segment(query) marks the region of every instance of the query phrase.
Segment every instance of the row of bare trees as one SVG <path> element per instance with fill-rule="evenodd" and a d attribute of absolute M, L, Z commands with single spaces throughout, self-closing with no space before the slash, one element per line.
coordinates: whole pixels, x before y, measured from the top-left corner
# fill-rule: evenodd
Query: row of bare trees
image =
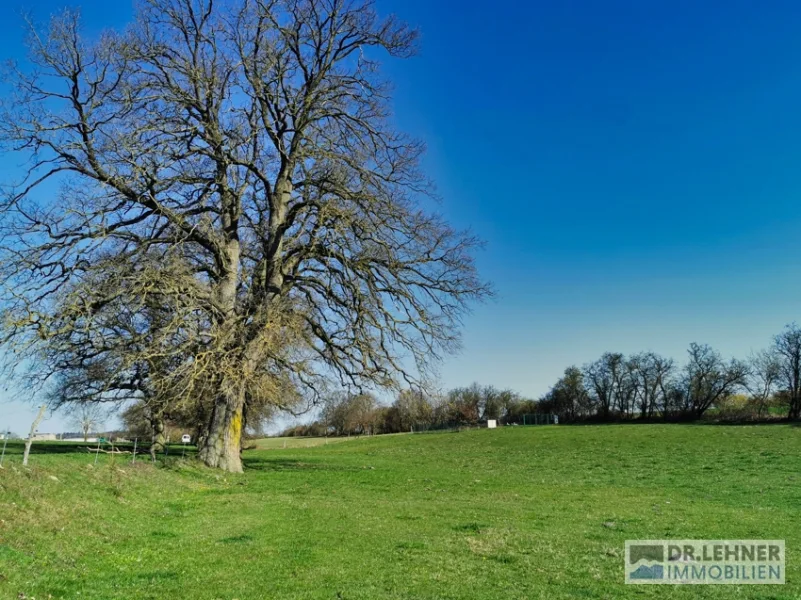
<path fill-rule="evenodd" d="M 290 436 L 355 435 L 410 432 L 477 425 L 493 418 L 503 424 L 522 423 L 525 415 L 531 415 L 539 411 L 537 402 L 526 399 L 511 390 L 479 385 L 475 383 L 466 387 L 456 388 L 444 393 L 428 393 L 418 390 L 405 389 L 400 392 L 390 405 L 380 403 L 373 394 L 335 394 L 327 399 L 320 414 L 320 419 L 310 424 L 291 427 L 281 434 Z"/>
<path fill-rule="evenodd" d="M 379 18 L 370 0 L 141 0 L 134 22 L 123 31 L 109 31 L 95 39 L 83 37 L 77 12 L 58 14 L 46 27 L 31 26 L 28 62 L 10 67 L 9 94 L 0 105 L 0 143 L 26 165 L 18 180 L 3 185 L 0 205 L 0 339 L 9 368 L 33 385 L 51 385 L 53 404 L 137 402 L 157 441 L 166 420 L 181 419 L 198 425 L 199 457 L 209 466 L 239 472 L 242 430 L 269 411 L 314 402 L 325 396 L 331 384 L 353 391 L 420 383 L 432 362 L 459 346 L 459 321 L 471 303 L 491 293 L 474 267 L 475 237 L 453 229 L 430 207 L 434 189 L 418 168 L 423 145 L 393 128 L 388 83 L 381 75 L 379 56 L 406 58 L 415 52 L 417 33 L 394 17 Z"/>
<path fill-rule="evenodd" d="M 566 420 L 595 419 L 599 420 L 672 418 L 699 419 L 711 409 L 724 409 L 735 396 L 745 399 L 746 411 L 759 419 L 780 410 L 785 418 L 798 419 L 801 415 L 801 329 L 793 322 L 775 337 L 770 347 L 754 353 L 746 360 L 725 360 L 720 353 L 707 345 L 692 343 L 688 350 L 686 363 L 678 366 L 675 361 L 652 352 L 644 352 L 627 357 L 620 353 L 607 352 L 597 360 L 582 367 L 570 366 L 539 404 L 540 409 L 556 413 Z"/>
<path fill-rule="evenodd" d="M 527 399 L 512 390 L 474 384 L 442 393 L 402 390 L 391 405 L 383 405 L 371 394 L 333 394 L 326 399 L 318 421 L 286 430 L 283 435 L 356 435 L 403 432 L 476 425 L 493 418 L 502 424 L 523 424 L 526 416 L 557 414 L 561 422 L 676 419 L 700 419 L 713 410 L 718 418 L 754 419 L 781 418 L 798 419 L 801 414 L 801 328 L 793 322 L 775 337 L 770 347 L 753 353 L 746 360 L 726 359 L 709 345 L 691 343 L 684 365 L 653 352 L 643 352 L 626 357 L 621 353 L 607 352 L 595 361 L 581 367 L 569 366 L 548 393 L 538 400 Z"/>

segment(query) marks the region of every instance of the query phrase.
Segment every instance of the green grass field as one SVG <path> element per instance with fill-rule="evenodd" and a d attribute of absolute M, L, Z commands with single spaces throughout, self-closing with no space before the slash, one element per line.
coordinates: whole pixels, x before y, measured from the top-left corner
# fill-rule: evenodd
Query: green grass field
<path fill-rule="evenodd" d="M 590 427 L 536 427 L 367 438 L 309 448 L 247 451 L 245 476 L 224 476 L 179 459 L 160 467 L 102 455 L 96 468 L 86 452 L 34 453 L 30 471 L 21 469 L 18 445 L 0 473 L 0 598 L 78 598 L 86 600 L 135 599 L 419 599 L 702 598 L 801 598 L 801 429 L 782 425 L 760 426 L 626 425 Z M 787 586 L 624 586 L 623 549 L 625 539 L 671 537 L 713 539 L 785 538 L 787 546 Z M 70 448 L 38 446 L 40 451 Z"/>

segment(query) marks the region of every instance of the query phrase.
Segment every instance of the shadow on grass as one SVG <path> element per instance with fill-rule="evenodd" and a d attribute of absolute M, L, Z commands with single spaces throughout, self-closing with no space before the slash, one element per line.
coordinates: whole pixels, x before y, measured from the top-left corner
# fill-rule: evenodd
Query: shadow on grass
<path fill-rule="evenodd" d="M 243 464 L 245 469 L 263 471 L 283 472 L 290 471 L 333 471 L 346 472 L 350 471 L 354 472 L 363 470 L 357 467 L 334 465 L 327 463 L 307 462 L 276 458 L 250 457 L 243 457 Z"/>
<path fill-rule="evenodd" d="M 637 419 L 633 420 L 625 419 L 600 421 L 602 420 L 586 420 L 570 422 L 566 421 L 558 425 L 520 425 L 520 427 L 568 427 L 613 426 L 625 425 L 633 427 L 645 425 L 667 425 L 690 426 L 767 426 L 771 425 L 775 426 L 788 425 L 795 427 L 801 427 L 801 421 L 792 421 L 786 418 L 746 419 L 733 419 L 699 419 L 694 420 L 670 419 Z"/>
<path fill-rule="evenodd" d="M 219 542 L 225 544 L 232 544 L 245 543 L 250 542 L 254 540 L 254 536 L 247 534 L 243 534 L 237 536 L 229 537 L 220 539 Z"/>
<path fill-rule="evenodd" d="M 160 530 L 152 531 L 149 535 L 154 538 L 161 539 L 172 539 L 180 537 L 175 533 L 170 531 Z"/>
<path fill-rule="evenodd" d="M 761 420 L 757 421 L 741 420 L 728 420 L 712 421 L 708 422 L 700 421 L 687 424 L 692 425 L 730 426 L 736 426 L 740 427 L 747 426 L 757 426 L 761 427 L 768 426 L 777 426 L 781 425 L 795 427 L 801 426 L 801 422 L 795 421 L 791 421 L 787 419 L 773 419 L 769 420 Z"/>
<path fill-rule="evenodd" d="M 454 531 L 470 533 L 480 533 L 486 526 L 480 523 L 472 522 L 453 526 Z"/>
<path fill-rule="evenodd" d="M 96 442 L 34 442 L 31 447 L 30 454 L 43 455 L 81 454 L 88 455 L 96 452 L 98 446 Z M 159 453 L 160 457 L 166 456 L 179 458 L 184 455 L 188 457 L 193 456 L 197 453 L 195 446 L 170 445 L 167 454 Z M 21 456 L 24 452 L 25 441 L 8 441 L 5 451 L 5 456 Z M 134 449 L 134 443 L 114 443 L 114 450 L 131 453 Z M 138 444 L 136 448 L 137 457 L 149 455 L 150 444 Z M 100 454 L 107 454 L 111 449 L 111 444 L 100 444 Z M 2 442 L 0 442 L 0 448 L 2 448 Z"/>
<path fill-rule="evenodd" d="M 86 448 L 89 443 L 53 442 L 34 442 L 31 447 L 30 454 L 69 454 L 74 453 L 87 454 Z M 6 455 L 22 455 L 24 451 L 24 441 L 9 441 L 6 448 Z"/>

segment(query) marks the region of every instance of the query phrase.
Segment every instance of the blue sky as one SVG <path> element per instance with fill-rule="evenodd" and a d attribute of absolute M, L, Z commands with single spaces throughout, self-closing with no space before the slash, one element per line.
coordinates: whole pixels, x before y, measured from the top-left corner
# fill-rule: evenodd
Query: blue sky
<path fill-rule="evenodd" d="M 801 2 L 674 1 L 450 2 L 378 0 L 382 12 L 393 12 L 422 29 L 422 48 L 417 58 L 385 65 L 396 86 L 396 119 L 402 128 L 428 142 L 426 169 L 437 183 L 443 199 L 441 210 L 458 226 L 471 228 L 488 243 L 478 260 L 484 276 L 494 282 L 499 298 L 477 309 L 465 324 L 465 350 L 442 366 L 443 385 L 452 386 L 477 381 L 513 388 L 532 397 L 544 393 L 567 365 L 588 362 L 606 350 L 629 352 L 653 350 L 682 360 L 689 342 L 711 343 L 725 355 L 743 356 L 767 344 L 785 323 L 801 318 L 801 77 Z M 82 3 L 86 23 L 91 27 L 122 25 L 130 15 L 130 5 L 89 0 Z M 0 56 L 19 56 L 22 33 L 19 21 L 8 15 L 0 24 Z M 0 422 L 24 431 L 33 410 L 17 402 L 0 405 Z M 37 0 L 35 14 L 45 16 L 64 4 L 52 0 Z M 58 416 L 43 425 L 42 430 L 62 428 Z"/>

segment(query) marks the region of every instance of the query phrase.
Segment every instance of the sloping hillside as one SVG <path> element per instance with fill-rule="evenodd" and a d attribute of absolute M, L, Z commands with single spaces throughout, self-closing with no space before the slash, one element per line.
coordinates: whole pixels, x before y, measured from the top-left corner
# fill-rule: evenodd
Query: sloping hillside
<path fill-rule="evenodd" d="M 535 427 L 367 438 L 313 448 L 258 450 L 246 453 L 247 474 L 225 477 L 181 460 L 159 467 L 121 457 L 93 456 L 75 447 L 40 445 L 29 470 L 22 469 L 17 445 L 0 473 L 0 598 L 163 599 L 262 599 L 609 598 L 645 597 L 794 598 L 801 594 L 801 568 L 793 558 L 801 544 L 801 429 L 784 426 L 657 426 Z M 627 538 L 786 538 L 788 557 L 787 586 L 707 586 L 688 589 L 623 585 L 623 545 Z"/>

